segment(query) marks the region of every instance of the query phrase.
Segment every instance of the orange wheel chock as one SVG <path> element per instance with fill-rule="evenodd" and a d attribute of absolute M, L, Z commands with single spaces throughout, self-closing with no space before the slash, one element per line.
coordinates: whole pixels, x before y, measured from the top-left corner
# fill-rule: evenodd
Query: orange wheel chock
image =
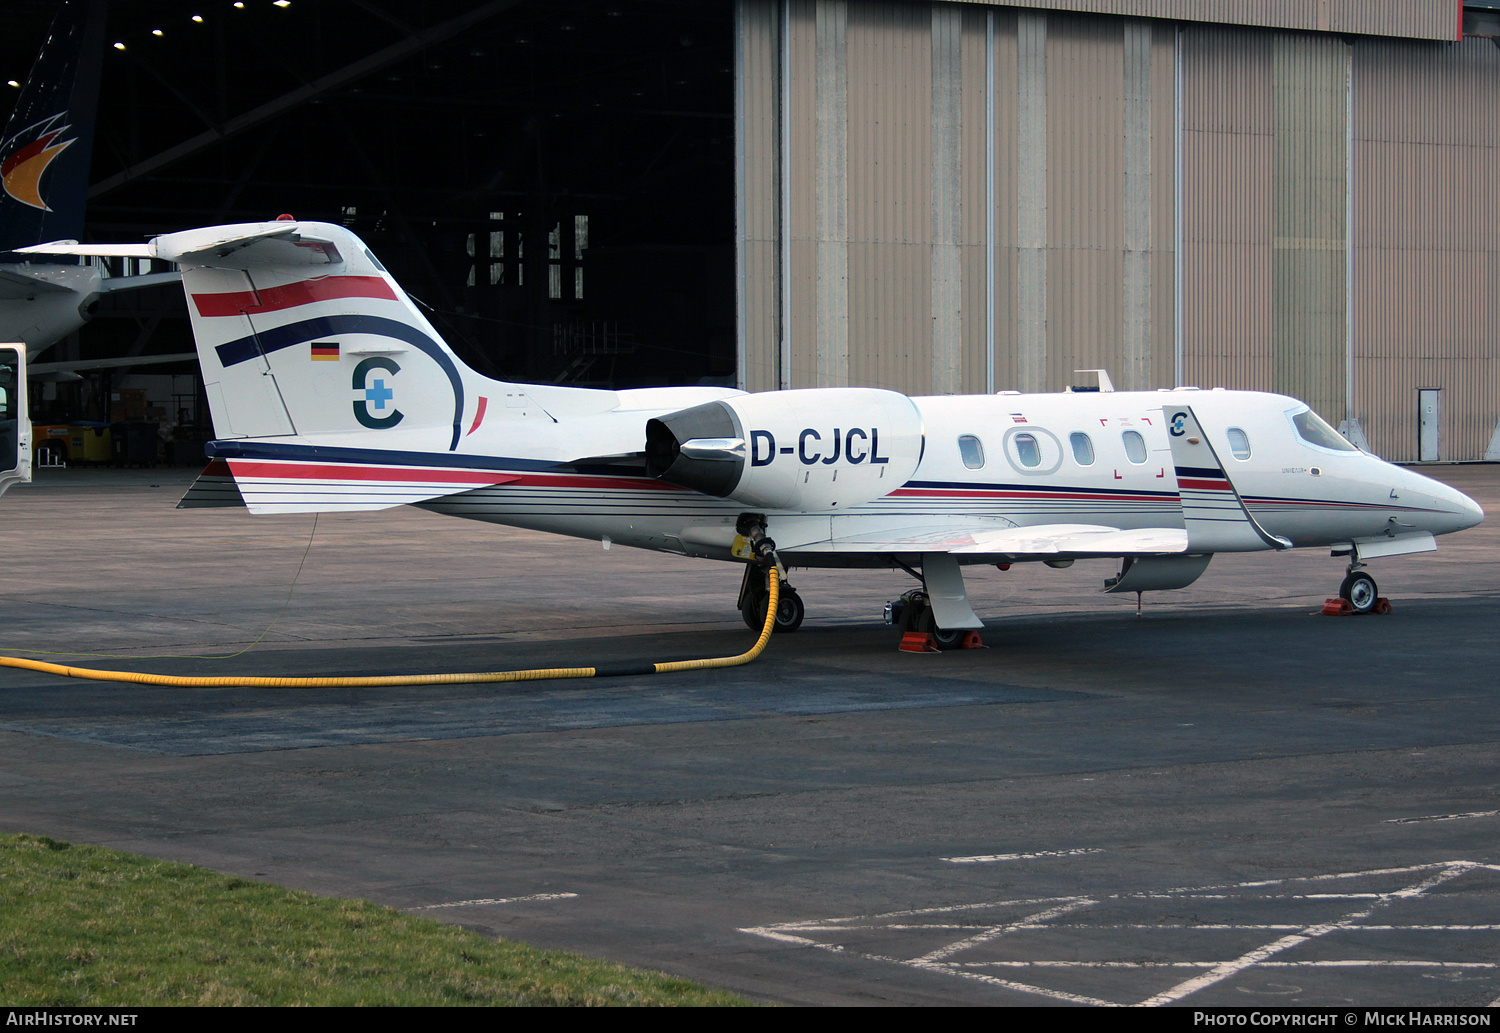
<path fill-rule="evenodd" d="M 1331 616 L 1360 615 L 1349 600 L 1340 597 L 1326 599 L 1320 614 Z M 1388 597 L 1379 597 L 1374 607 L 1367 612 L 1378 615 L 1390 614 L 1393 608 Z"/>

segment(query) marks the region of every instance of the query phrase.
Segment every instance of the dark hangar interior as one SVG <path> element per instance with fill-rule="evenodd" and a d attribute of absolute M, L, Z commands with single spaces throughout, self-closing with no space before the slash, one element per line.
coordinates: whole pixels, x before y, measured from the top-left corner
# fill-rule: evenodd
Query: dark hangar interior
<path fill-rule="evenodd" d="M 85 235 L 93 242 L 132 242 L 188 227 L 294 217 L 342 223 L 361 235 L 465 360 L 492 377 L 618 387 L 734 381 L 734 161 L 732 5 L 725 0 L 216 0 L 199 3 L 111 0 Z M 180 286 L 105 295 L 87 326 L 40 357 L 44 361 L 189 352 L 192 344 Z M 55 0 L 8 0 L 0 42 L 0 82 L 24 83 L 57 7 Z M 37 417 L 111 419 L 106 399 L 132 370 L 115 368 L 48 391 Z M 206 426 L 200 403 L 178 384 L 171 405 Z M 134 367 L 138 374 L 196 376 L 195 363 Z M 14 105 L 18 86 L 0 86 L 0 117 Z"/>

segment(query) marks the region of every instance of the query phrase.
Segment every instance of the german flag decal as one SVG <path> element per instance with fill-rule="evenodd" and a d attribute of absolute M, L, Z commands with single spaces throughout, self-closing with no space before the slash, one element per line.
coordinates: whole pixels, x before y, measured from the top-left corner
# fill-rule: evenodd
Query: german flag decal
<path fill-rule="evenodd" d="M 311 359 L 315 361 L 338 361 L 340 357 L 339 344 L 335 342 L 311 342 Z"/>

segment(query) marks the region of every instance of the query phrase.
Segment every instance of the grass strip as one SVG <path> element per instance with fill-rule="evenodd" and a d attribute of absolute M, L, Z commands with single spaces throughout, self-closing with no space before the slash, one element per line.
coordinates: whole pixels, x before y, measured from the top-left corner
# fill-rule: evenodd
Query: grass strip
<path fill-rule="evenodd" d="M 11 1006 L 489 1006 L 745 1005 L 745 999 L 673 977 L 502 940 L 493 941 L 459 928 L 361 900 L 330 899 L 187 865 L 31 835 L 0 835 L 0 1000 Z"/>

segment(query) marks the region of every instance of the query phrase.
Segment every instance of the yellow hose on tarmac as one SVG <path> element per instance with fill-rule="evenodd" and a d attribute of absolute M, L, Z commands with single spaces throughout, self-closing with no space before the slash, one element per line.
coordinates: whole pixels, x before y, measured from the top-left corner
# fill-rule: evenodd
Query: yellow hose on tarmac
<path fill-rule="evenodd" d="M 604 668 L 564 668 L 498 672 L 421 675 L 348 677 L 260 677 L 238 676 L 189 677 L 80 668 L 0 655 L 0 665 L 81 679 L 188 688 L 227 687 L 316 688 L 417 686 L 506 682 L 651 674 L 739 666 L 755 660 L 766 647 L 772 634 L 779 598 L 778 572 L 773 565 L 768 572 L 768 602 L 766 619 L 759 638 L 751 650 L 735 656 Z"/>

